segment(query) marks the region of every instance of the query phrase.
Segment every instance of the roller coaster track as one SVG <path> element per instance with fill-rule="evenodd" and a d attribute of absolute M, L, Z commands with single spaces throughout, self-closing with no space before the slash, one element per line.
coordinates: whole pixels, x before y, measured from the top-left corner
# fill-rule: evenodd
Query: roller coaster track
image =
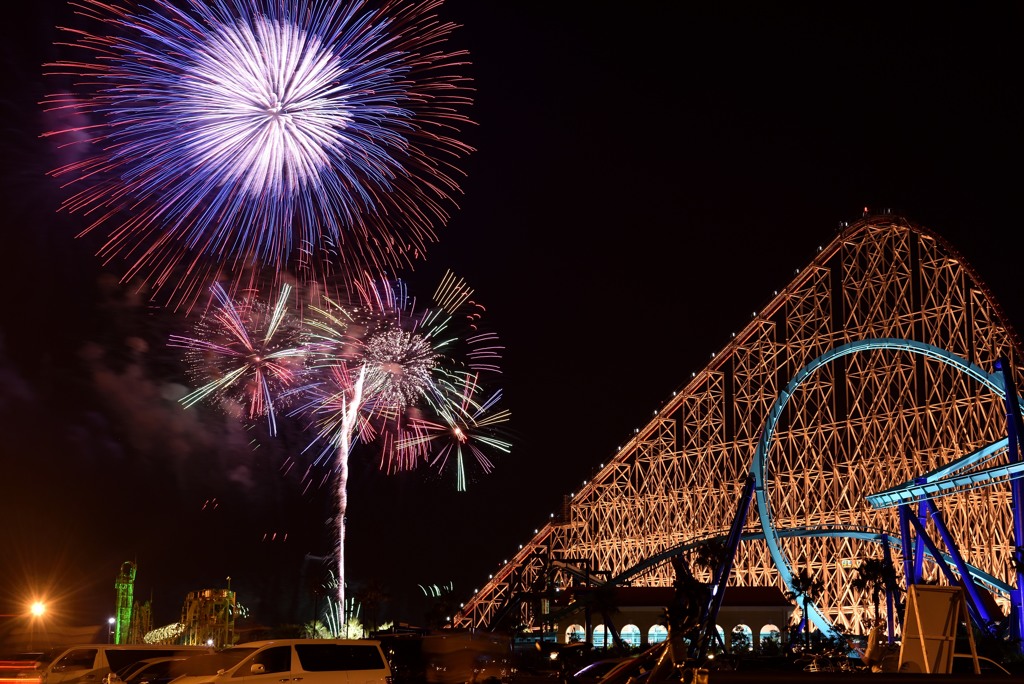
<path fill-rule="evenodd" d="M 1017 385 L 1022 344 L 983 282 L 955 249 L 935 234 L 900 217 L 871 216 L 842 230 L 782 291 L 655 412 L 655 416 L 576 492 L 567 495 L 561 512 L 549 521 L 467 601 L 452 621 L 455 627 L 493 628 L 500 618 L 531 626 L 543 619 L 532 597 L 545 582 L 567 586 L 594 579 L 637 586 L 671 586 L 674 579 L 669 559 L 728 533 L 740 490 L 751 471 L 757 476 L 756 504 L 744 521 L 729 585 L 792 588 L 792 574 L 799 569 L 825 582 L 808 616 L 822 630 L 865 631 L 872 612 L 867 595 L 852 584 L 860 561 L 880 555 L 880 539 L 899 547 L 902 529 L 901 510 L 924 500 L 939 507 L 947 533 L 922 563 L 925 580 L 945 582 L 944 567 L 952 563 L 994 594 L 999 607 L 1008 610 L 1017 578 L 1009 576 L 1016 547 L 1011 502 L 1022 469 L 1007 447 L 1007 414 L 997 361 L 1007 359 Z M 926 537 L 941 537 L 928 518 L 920 530 Z M 900 574 L 903 557 L 893 559 Z"/>

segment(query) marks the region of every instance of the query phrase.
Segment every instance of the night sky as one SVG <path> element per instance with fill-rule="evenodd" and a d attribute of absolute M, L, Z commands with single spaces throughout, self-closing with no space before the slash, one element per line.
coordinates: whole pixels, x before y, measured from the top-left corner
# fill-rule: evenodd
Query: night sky
<path fill-rule="evenodd" d="M 739 330 L 847 222 L 886 208 L 943 235 L 975 266 L 1018 329 L 1024 326 L 1024 303 L 1019 284 L 1022 139 L 1021 4 L 831 3 L 792 9 L 724 3 L 455 1 L 443 4 L 440 15 L 461 25 L 450 45 L 470 52 L 475 124 L 460 136 L 477 150 L 460 164 L 467 174 L 453 216 L 415 270 L 402 275 L 425 295 L 448 268 L 469 282 L 505 346 L 503 381 L 514 451 L 462 493 L 429 469 L 390 477 L 378 470 L 374 451 L 353 454 L 349 509 L 348 579 L 351 587 L 377 579 L 393 597 L 383 616 L 418 624 L 425 605 L 419 585 L 454 583 L 456 600 L 466 600 L 635 429 Z M 3 303 L 0 317 L 0 452 L 2 456 L 0 613 L 17 613 L 27 591 L 47 591 L 67 620 L 100 624 L 113 612 L 113 583 L 122 561 L 137 562 L 136 596 L 153 600 L 156 624 L 176 621 L 187 592 L 231 585 L 257 621 L 272 625 L 311 618 L 308 577 L 332 548 L 332 487 L 305 488 L 301 473 L 307 436 L 295 427 L 253 449 L 255 434 L 210 406 L 185 411 L 172 398 L 187 381 L 180 358 L 165 342 L 190 322 L 135 295 L 95 258 L 95 240 L 75 238 L 83 219 L 56 212 L 63 193 L 45 173 L 57 164 L 39 102 L 47 91 L 41 64 L 57 55 L 55 25 L 72 20 L 63 1 L 36 0 L 2 23 L 2 205 Z"/>

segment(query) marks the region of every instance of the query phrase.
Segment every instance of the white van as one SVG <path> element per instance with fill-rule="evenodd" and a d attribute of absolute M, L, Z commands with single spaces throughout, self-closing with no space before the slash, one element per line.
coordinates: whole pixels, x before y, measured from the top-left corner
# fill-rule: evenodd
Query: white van
<path fill-rule="evenodd" d="M 243 643 L 212 654 L 189 658 L 187 662 L 187 674 L 172 680 L 174 684 L 276 684 L 283 681 L 300 681 L 304 684 L 392 684 L 392 673 L 378 640 L 312 639 L 281 639 Z"/>
<path fill-rule="evenodd" d="M 86 644 L 69 647 L 61 653 L 44 668 L 41 674 L 40 684 L 100 684 L 111 671 L 117 672 L 139 660 L 180 655 L 196 655 L 209 653 L 214 649 L 204 646 L 160 645 L 148 644 L 117 645 L 112 644 Z"/>

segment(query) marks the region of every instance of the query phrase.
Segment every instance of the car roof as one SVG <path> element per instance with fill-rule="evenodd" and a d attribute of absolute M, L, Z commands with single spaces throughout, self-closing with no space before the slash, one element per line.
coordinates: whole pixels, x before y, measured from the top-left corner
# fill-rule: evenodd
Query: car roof
<path fill-rule="evenodd" d="M 379 644 L 379 640 L 361 639 L 313 639 L 296 638 L 292 639 L 275 639 L 247 642 L 236 644 L 232 647 L 241 647 L 256 648 L 274 644 L 278 645 L 295 644 Z"/>

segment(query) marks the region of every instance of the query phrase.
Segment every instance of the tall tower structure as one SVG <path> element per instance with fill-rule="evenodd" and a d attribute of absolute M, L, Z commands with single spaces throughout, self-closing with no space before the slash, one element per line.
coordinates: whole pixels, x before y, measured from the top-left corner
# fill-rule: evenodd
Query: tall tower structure
<path fill-rule="evenodd" d="M 119 574 L 115 583 L 116 599 L 116 616 L 114 628 L 113 642 L 117 644 L 125 643 L 132 615 L 134 582 L 137 568 L 135 563 L 128 561 L 122 564 Z"/>

